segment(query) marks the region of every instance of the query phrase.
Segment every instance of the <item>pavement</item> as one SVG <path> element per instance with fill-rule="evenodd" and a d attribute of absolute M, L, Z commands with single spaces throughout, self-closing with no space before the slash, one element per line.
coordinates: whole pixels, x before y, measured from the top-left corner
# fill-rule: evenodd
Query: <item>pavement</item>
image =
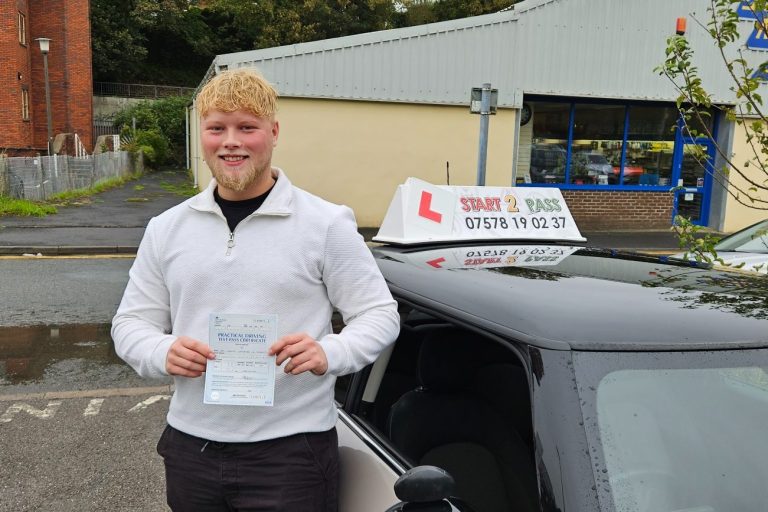
<path fill-rule="evenodd" d="M 93 196 L 78 205 L 59 207 L 57 214 L 44 217 L 30 217 L 0 216 L 0 255 L 41 254 L 45 256 L 103 254 L 135 254 L 147 223 L 153 217 L 188 198 L 175 191 L 189 181 L 187 175 L 182 171 L 160 171 L 147 173 L 140 178 L 129 182 L 122 186 Z M 606 247 L 622 250 L 667 254 L 679 251 L 677 237 L 672 230 L 624 230 L 620 231 L 581 231 L 589 246 Z M 370 240 L 376 234 L 377 228 L 360 228 L 365 240 Z"/>

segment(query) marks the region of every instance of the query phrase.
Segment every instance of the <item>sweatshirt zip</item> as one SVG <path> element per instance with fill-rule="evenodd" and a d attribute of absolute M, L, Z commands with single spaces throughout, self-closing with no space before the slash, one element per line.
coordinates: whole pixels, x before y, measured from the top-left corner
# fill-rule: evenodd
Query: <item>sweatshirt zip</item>
<path fill-rule="evenodd" d="M 227 247 L 226 256 L 230 256 L 231 254 L 232 249 L 235 245 L 234 238 L 234 232 L 230 232 L 228 241 L 227 242 Z"/>

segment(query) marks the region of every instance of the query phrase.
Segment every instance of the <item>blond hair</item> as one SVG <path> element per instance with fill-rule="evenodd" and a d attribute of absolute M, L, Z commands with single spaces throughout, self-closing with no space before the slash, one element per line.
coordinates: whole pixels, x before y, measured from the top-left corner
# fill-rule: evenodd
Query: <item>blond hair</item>
<path fill-rule="evenodd" d="M 223 71 L 206 83 L 200 91 L 196 99 L 197 108 L 201 118 L 206 117 L 211 111 L 216 110 L 228 113 L 240 110 L 244 110 L 258 117 L 273 119 L 277 109 L 277 92 L 271 84 L 254 69 L 242 68 L 240 69 Z"/>

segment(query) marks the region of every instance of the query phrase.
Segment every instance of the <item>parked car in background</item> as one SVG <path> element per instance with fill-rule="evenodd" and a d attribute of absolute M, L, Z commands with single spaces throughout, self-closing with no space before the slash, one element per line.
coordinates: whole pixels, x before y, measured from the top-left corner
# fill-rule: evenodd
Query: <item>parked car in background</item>
<path fill-rule="evenodd" d="M 581 151 L 573 154 L 571 161 L 570 173 L 572 182 L 590 183 L 599 184 L 608 184 L 613 172 L 613 168 L 605 156 L 599 153 L 585 151 Z"/>
<path fill-rule="evenodd" d="M 627 163 L 624 168 L 623 181 L 624 184 L 640 184 L 640 179 L 646 170 L 641 166 Z M 621 168 L 618 166 L 613 166 L 613 176 L 610 182 L 615 184 L 619 182 Z"/>
<path fill-rule="evenodd" d="M 690 253 L 678 253 L 674 257 L 679 259 L 700 260 L 714 264 L 737 269 L 768 273 L 768 220 L 764 220 L 747 227 L 724 238 L 714 245 L 712 253 L 697 256 Z"/>

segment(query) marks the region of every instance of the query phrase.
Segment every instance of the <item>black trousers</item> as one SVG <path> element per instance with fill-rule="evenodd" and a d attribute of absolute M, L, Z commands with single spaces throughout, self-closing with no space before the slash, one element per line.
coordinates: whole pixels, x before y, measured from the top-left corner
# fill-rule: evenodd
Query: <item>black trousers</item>
<path fill-rule="evenodd" d="M 335 428 L 325 432 L 300 434 L 253 443 L 219 443 L 191 436 L 167 425 L 158 443 L 157 450 L 165 462 L 167 503 L 174 512 L 245 511 L 254 512 L 337 512 L 339 467 L 338 440 Z"/>

